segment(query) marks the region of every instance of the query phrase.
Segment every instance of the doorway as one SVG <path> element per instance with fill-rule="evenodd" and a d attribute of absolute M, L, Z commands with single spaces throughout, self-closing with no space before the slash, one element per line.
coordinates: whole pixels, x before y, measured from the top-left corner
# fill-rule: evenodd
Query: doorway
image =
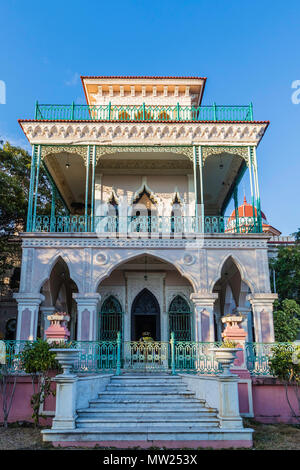
<path fill-rule="evenodd" d="M 159 304 L 156 298 L 149 290 L 145 288 L 137 295 L 132 305 L 131 314 L 131 341 L 139 341 L 141 337 L 143 332 L 149 332 L 154 341 L 160 341 L 161 337 L 160 326 L 160 309 Z"/>

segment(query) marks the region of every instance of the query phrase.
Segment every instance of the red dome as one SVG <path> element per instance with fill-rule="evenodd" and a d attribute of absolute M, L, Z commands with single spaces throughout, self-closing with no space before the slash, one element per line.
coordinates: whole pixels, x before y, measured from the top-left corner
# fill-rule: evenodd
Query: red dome
<path fill-rule="evenodd" d="M 243 204 L 238 207 L 238 216 L 241 217 L 253 217 L 253 209 L 252 204 L 247 203 L 246 196 L 244 196 L 244 200 Z M 235 211 L 234 209 L 230 216 L 229 221 L 235 219 Z M 264 222 L 267 222 L 267 220 L 265 215 L 262 211 L 261 214 L 261 215 Z M 257 211 L 256 206 L 254 209 L 255 213 L 255 217 L 257 217 Z"/>

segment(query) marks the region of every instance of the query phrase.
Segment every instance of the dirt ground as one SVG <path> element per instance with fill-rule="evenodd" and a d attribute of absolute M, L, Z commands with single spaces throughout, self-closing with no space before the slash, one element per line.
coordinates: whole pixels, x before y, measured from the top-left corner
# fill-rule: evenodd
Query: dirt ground
<path fill-rule="evenodd" d="M 248 419 L 245 423 L 246 427 L 251 427 L 255 430 L 254 437 L 254 445 L 253 449 L 258 450 L 300 450 L 300 426 L 296 426 L 281 424 L 261 424 Z M 54 449 L 50 444 L 42 442 L 41 429 L 36 429 L 30 425 L 21 426 L 16 424 L 8 426 L 8 429 L 0 428 L 0 450 L 33 450 Z"/>

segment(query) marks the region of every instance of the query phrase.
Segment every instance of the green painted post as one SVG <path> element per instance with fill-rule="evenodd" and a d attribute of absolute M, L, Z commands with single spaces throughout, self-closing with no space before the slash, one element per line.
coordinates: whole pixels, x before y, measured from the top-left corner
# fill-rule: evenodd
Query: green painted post
<path fill-rule="evenodd" d="M 143 122 L 145 119 L 145 103 L 143 103 L 143 112 L 142 110 L 143 114 Z"/>
<path fill-rule="evenodd" d="M 238 204 L 238 191 L 237 186 L 235 186 L 234 191 L 234 197 L 235 211 L 236 229 L 236 233 L 239 233 L 239 221 Z"/>
<path fill-rule="evenodd" d="M 50 232 L 54 232 L 55 230 L 55 214 L 56 196 L 56 189 L 54 185 L 52 183 L 51 185 L 52 194 L 51 207 L 50 226 Z"/>
<path fill-rule="evenodd" d="M 117 357 L 116 370 L 116 374 L 118 377 L 121 373 L 121 333 L 119 330 L 117 333 Z"/>
<path fill-rule="evenodd" d="M 87 147 L 87 151 L 86 170 L 86 177 L 85 196 L 85 232 L 89 231 L 88 230 L 88 193 L 89 179 L 89 175 L 90 157 L 90 145 L 88 145 Z"/>
<path fill-rule="evenodd" d="M 29 232 L 32 230 L 32 218 L 33 198 L 34 186 L 35 172 L 36 162 L 37 146 L 33 144 L 32 148 L 31 169 L 30 179 L 29 196 L 28 203 L 27 220 L 27 224 L 26 231 Z"/>
<path fill-rule="evenodd" d="M 213 104 L 213 109 L 214 121 L 217 121 L 217 107 L 215 101 Z"/>
<path fill-rule="evenodd" d="M 200 199 L 201 209 L 201 233 L 204 233 L 204 201 L 203 182 L 203 174 L 202 170 L 203 166 L 202 150 L 202 146 L 199 146 L 199 164 L 200 184 L 200 193 L 201 201 Z"/>
<path fill-rule="evenodd" d="M 37 120 L 38 118 L 38 102 L 36 99 L 35 108 L 35 115 L 34 119 Z"/>
<path fill-rule="evenodd" d="M 180 121 L 180 106 L 178 102 L 177 105 L 177 120 Z"/>
<path fill-rule="evenodd" d="M 74 117 L 75 105 L 74 101 L 72 101 L 71 110 L 71 120 L 74 120 Z"/>
<path fill-rule="evenodd" d="M 111 102 L 109 102 L 108 107 L 108 120 L 112 119 L 111 118 Z"/>
<path fill-rule="evenodd" d="M 91 226 L 90 231 L 93 232 L 94 232 L 94 204 L 95 184 L 95 176 L 96 156 L 96 145 L 93 145 L 92 164 L 92 169 L 91 196 Z"/>
<path fill-rule="evenodd" d="M 36 215 L 37 207 L 38 191 L 39 173 L 41 158 L 41 145 L 38 145 L 38 149 L 37 164 L 35 180 L 34 200 L 33 216 L 32 227 L 33 231 L 35 231 Z"/>
<path fill-rule="evenodd" d="M 176 375 L 176 371 L 175 356 L 175 336 L 174 332 L 171 332 L 170 344 L 171 346 L 171 373 L 172 375 Z"/>
<path fill-rule="evenodd" d="M 253 121 L 253 103 L 251 102 L 249 107 L 250 109 L 250 121 Z"/>

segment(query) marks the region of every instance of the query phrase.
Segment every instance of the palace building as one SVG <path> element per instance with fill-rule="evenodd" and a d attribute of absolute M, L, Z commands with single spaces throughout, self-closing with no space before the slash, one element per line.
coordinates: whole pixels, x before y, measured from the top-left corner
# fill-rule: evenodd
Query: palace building
<path fill-rule="evenodd" d="M 153 339 L 167 341 L 173 329 L 177 337 L 200 341 L 220 340 L 222 315 L 238 310 L 245 313 L 244 327 L 250 340 L 270 342 L 274 340 L 272 317 L 273 295 L 270 290 L 265 219 L 260 207 L 257 148 L 268 126 L 268 121 L 254 121 L 252 106 L 201 106 L 206 79 L 199 77 L 81 77 L 87 105 L 36 105 L 35 118 L 19 122 L 33 149 L 27 229 L 23 236 L 23 252 L 20 291 L 15 296 L 18 303 L 17 339 L 34 339 L 48 327 L 47 316 L 54 311 L 65 311 L 71 316 L 70 329 L 72 339 L 86 341 L 113 338 L 120 329 L 124 341 L 138 340 L 144 328 L 150 331 Z M 247 170 L 250 179 L 251 203 L 226 217 L 226 209 L 232 197 L 237 210 L 239 182 Z M 42 168 L 47 174 L 52 188 L 51 214 L 39 213 L 39 176 Z M 58 199 L 62 202 L 59 212 L 55 206 Z"/>
<path fill-rule="evenodd" d="M 27 228 L 22 235 L 22 260 L 19 292 L 13 295 L 18 305 L 16 340 L 23 341 L 44 337 L 49 325 L 49 316 L 56 312 L 65 312 L 70 318 L 68 325 L 71 340 L 80 345 L 112 344 L 118 340 L 121 345 L 120 361 L 124 373 L 135 370 L 135 365 L 151 363 L 151 370 L 169 372 L 171 365 L 167 352 L 168 344 L 211 345 L 222 340 L 223 318 L 229 314 L 242 315 L 246 343 L 274 343 L 273 303 L 277 296 L 271 292 L 268 259 L 268 239 L 279 232 L 269 226 L 261 209 L 259 171 L 259 145 L 267 129 L 269 121 L 254 121 L 252 104 L 235 106 L 201 105 L 206 79 L 201 77 L 141 77 L 83 76 L 82 81 L 87 105 L 36 105 L 34 119 L 23 119 L 19 122 L 32 147 L 32 158 Z M 47 214 L 42 208 L 39 183 L 42 172 L 47 175 L 52 191 L 51 209 Z M 249 176 L 250 202 L 239 206 L 239 184 L 245 174 Z M 145 335 L 155 345 L 156 351 L 145 355 L 139 345 Z M 244 438 L 228 433 L 230 442 L 249 442 L 249 430 L 240 430 Z M 48 431 L 45 438 L 63 442 L 62 436 L 51 437 Z M 231 214 L 226 212 L 232 199 L 235 209 Z M 118 383 L 112 381 L 111 390 L 117 389 Z"/>

